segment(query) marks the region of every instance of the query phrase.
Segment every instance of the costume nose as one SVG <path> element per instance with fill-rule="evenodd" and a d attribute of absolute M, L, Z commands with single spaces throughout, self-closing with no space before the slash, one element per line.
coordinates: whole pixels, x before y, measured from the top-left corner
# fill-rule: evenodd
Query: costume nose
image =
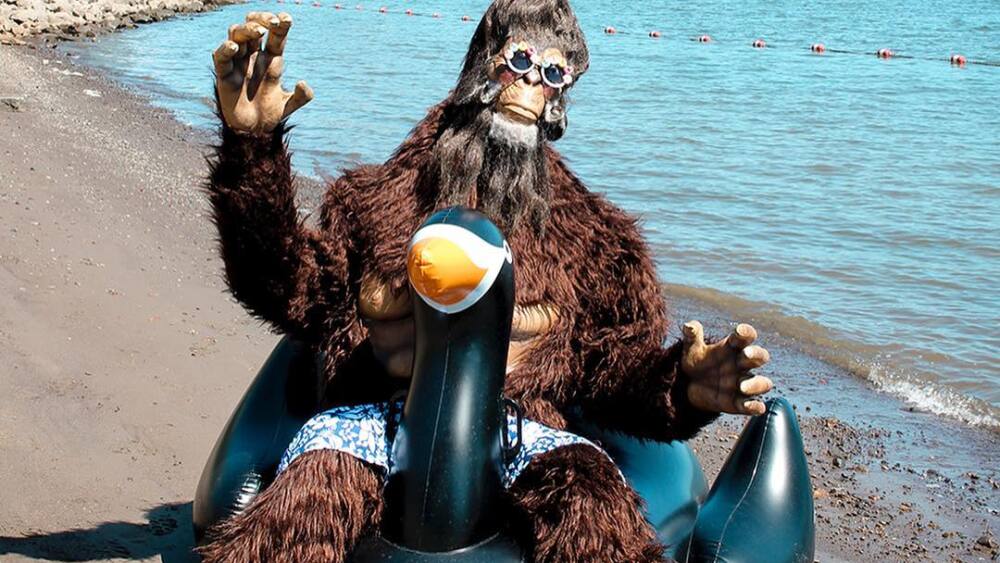
<path fill-rule="evenodd" d="M 537 68 L 532 68 L 529 72 L 524 75 L 524 80 L 530 85 L 534 86 L 541 82 L 541 74 Z"/>
<path fill-rule="evenodd" d="M 443 305 L 453 305 L 463 300 L 480 285 L 487 271 L 477 266 L 461 247 L 450 240 L 435 237 L 422 240 L 411 247 L 408 259 L 408 272 L 411 283 L 416 291 L 427 299 Z"/>

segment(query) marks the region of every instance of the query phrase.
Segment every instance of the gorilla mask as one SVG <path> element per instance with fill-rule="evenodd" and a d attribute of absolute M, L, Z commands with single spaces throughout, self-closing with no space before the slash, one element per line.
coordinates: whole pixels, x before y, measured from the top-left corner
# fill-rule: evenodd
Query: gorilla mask
<path fill-rule="evenodd" d="M 441 132 L 433 150 L 438 172 L 435 178 L 438 206 L 466 205 L 484 212 L 508 234 L 518 225 L 526 222 L 541 232 L 548 216 L 551 192 L 543 143 L 560 139 L 566 128 L 567 93 L 589 66 L 589 55 L 583 35 L 567 0 L 495 0 L 485 13 L 471 41 L 458 82 L 445 107 Z"/>
<path fill-rule="evenodd" d="M 456 92 L 457 102 L 491 105 L 495 115 L 492 131 L 505 133 L 511 141 L 526 140 L 528 131 L 509 126 L 518 125 L 528 128 L 541 127 L 546 140 L 553 141 L 561 137 L 566 127 L 566 94 L 573 84 L 589 67 L 589 56 L 584 37 L 570 6 L 566 0 L 497 0 L 489 8 L 481 21 L 471 42 Z"/>

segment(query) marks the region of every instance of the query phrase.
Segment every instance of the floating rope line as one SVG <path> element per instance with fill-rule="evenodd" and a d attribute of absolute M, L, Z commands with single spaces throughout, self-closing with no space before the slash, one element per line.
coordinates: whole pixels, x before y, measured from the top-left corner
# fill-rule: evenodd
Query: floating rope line
<path fill-rule="evenodd" d="M 412 9 L 406 9 L 402 11 L 395 11 L 385 6 L 381 6 L 374 10 L 366 10 L 365 6 L 361 4 L 354 5 L 354 11 L 367 11 L 370 13 L 378 13 L 382 15 L 397 14 L 401 14 L 410 17 L 422 17 L 436 19 L 442 19 L 442 14 L 439 12 L 426 13 L 418 12 Z M 328 6 L 336 10 L 348 10 L 348 7 L 341 3 L 336 3 Z M 292 3 L 296 5 L 302 5 L 305 3 L 301 0 L 296 0 L 289 2 L 285 0 L 276 0 L 276 3 L 281 4 Z M 324 7 L 323 2 L 314 1 L 309 4 L 313 7 L 320 8 Z M 471 17 L 467 15 L 462 15 L 460 21 L 467 22 L 471 21 Z M 263 0 L 265 4 L 269 0 Z"/>
<path fill-rule="evenodd" d="M 819 53 L 828 52 L 838 54 L 858 55 L 867 56 L 875 56 L 882 59 L 898 59 L 915 60 L 936 62 L 941 61 L 948 62 L 953 65 L 961 67 L 967 65 L 1000 66 L 1000 62 L 989 61 L 985 60 L 971 60 L 960 54 L 954 54 L 947 58 L 901 54 L 890 49 L 884 48 L 873 52 L 869 52 L 855 50 L 827 48 L 821 44 L 814 44 L 809 48 L 814 52 Z M 817 46 L 820 50 L 816 50 Z"/>
<path fill-rule="evenodd" d="M 965 67 L 969 65 L 1000 67 L 1000 61 L 970 59 L 960 54 L 953 54 L 946 58 L 926 56 L 909 55 L 886 48 L 869 51 L 830 48 L 822 43 L 815 43 L 806 47 L 813 53 L 820 55 L 827 53 L 838 54 L 872 56 L 885 60 L 894 59 L 914 60 L 935 62 L 943 61 L 957 67 Z M 404 10 L 393 10 L 385 6 L 380 6 L 374 10 L 367 10 L 363 4 L 354 5 L 354 11 L 364 11 L 386 15 L 403 15 L 407 17 L 420 17 L 436 19 L 444 19 L 441 12 L 422 13 L 409 8 Z M 653 39 L 665 39 L 663 31 L 654 29 L 647 32 L 637 32 L 625 30 L 612 26 L 604 26 L 603 33 L 610 36 L 627 36 L 638 37 L 643 36 Z M 314 1 L 310 4 L 318 9 L 328 6 L 336 10 L 348 10 L 343 3 L 325 4 L 319 1 Z M 749 46 L 756 49 L 773 49 L 774 47 L 761 38 L 750 41 Z M 703 34 L 688 39 L 695 42 L 706 44 L 717 42 L 711 35 Z M 459 19 L 464 23 L 472 21 L 470 15 L 462 15 Z M 297 5 L 302 5 L 304 0 L 290 0 Z M 284 4 L 289 0 L 274 0 L 279 4 Z M 270 0 L 261 0 L 266 3 Z"/>

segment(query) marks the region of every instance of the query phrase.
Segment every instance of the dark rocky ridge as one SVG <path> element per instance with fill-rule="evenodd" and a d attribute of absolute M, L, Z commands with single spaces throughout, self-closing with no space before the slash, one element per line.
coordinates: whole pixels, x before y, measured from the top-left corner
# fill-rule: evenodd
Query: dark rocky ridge
<path fill-rule="evenodd" d="M 56 40 L 89 37 L 142 23 L 159 21 L 183 13 L 201 12 L 223 5 L 236 3 L 240 0 L 0 0 L 0 44 L 19 44 L 28 39 Z"/>

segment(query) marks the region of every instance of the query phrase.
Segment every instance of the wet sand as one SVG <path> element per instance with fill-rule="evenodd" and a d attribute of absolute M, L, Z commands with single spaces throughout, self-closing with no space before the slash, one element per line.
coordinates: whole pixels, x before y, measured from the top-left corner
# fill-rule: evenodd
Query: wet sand
<path fill-rule="evenodd" d="M 191 560 L 190 503 L 202 465 L 232 408 L 278 337 L 256 323 L 227 295 L 200 184 L 205 171 L 203 156 L 212 136 L 188 128 L 86 68 L 74 66 L 53 50 L 0 47 L 0 205 L 0 293 L 11 297 L 0 301 L 0 477 L 0 561 Z M 953 560 L 986 561 L 997 559 L 997 541 L 988 530 L 1000 528 L 1000 442 L 997 435 L 907 410 L 904 404 L 878 394 L 840 370 L 797 351 L 794 342 L 764 334 L 775 360 L 768 372 L 799 410 L 816 489 L 819 561 Z M 732 444 L 742 422 L 729 417 L 693 441 L 711 480 Z M 675 302 L 676 319 L 698 318 L 721 331 L 734 319 L 695 302 Z"/>

